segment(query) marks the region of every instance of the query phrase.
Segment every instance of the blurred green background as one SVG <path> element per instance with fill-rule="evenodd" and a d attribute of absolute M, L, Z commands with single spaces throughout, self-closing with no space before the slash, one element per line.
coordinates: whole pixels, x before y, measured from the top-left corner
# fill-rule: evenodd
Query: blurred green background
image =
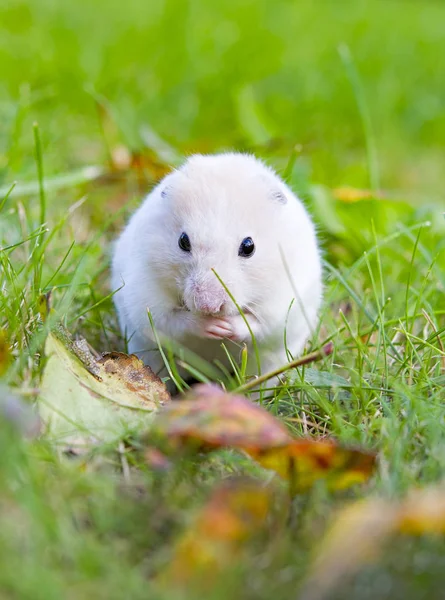
<path fill-rule="evenodd" d="M 181 151 L 212 151 L 224 148 L 252 149 L 284 159 L 295 145 L 299 154 L 298 165 L 306 178 L 332 186 L 345 185 L 370 186 L 366 144 L 376 149 L 381 187 L 417 199 L 441 199 L 443 186 L 443 142 L 445 131 L 445 35 L 445 3 L 438 0 L 311 1 L 263 0 L 212 1 L 196 0 L 27 0 L 5 0 L 0 7 L 0 183 L 35 177 L 32 122 L 38 120 L 42 133 L 46 174 L 55 174 L 83 165 L 102 163 L 106 158 L 111 136 L 135 151 L 144 147 L 143 129 L 146 124 Z M 112 134 L 102 130 L 95 98 L 112 113 L 115 129 Z M 360 82 L 355 81 L 338 48 L 343 44 L 349 48 Z"/>

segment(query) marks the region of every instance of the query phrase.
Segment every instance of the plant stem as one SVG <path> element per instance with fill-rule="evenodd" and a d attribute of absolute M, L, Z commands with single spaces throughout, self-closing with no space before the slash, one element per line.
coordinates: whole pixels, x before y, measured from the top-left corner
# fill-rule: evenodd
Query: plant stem
<path fill-rule="evenodd" d="M 262 375 L 246 383 L 234 390 L 234 393 L 243 393 L 252 389 L 272 378 L 277 376 L 293 368 L 301 366 L 320 360 L 326 356 L 330 355 L 333 351 L 334 347 L 333 343 L 329 342 L 320 350 L 310 353 L 283 366 Z"/>

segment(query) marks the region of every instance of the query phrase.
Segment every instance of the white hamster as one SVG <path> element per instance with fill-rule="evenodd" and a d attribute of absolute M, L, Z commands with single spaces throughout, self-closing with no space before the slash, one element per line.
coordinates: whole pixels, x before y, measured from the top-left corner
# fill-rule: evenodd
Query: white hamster
<path fill-rule="evenodd" d="M 293 356 L 298 355 L 317 323 L 322 296 L 322 267 L 314 226 L 304 206 L 274 171 L 252 155 L 239 153 L 224 153 L 213 155 L 192 155 L 179 170 L 172 171 L 152 190 L 132 217 L 115 245 L 112 263 L 112 286 L 121 329 L 129 341 L 129 351 L 136 354 L 158 374 L 165 376 L 164 363 L 156 345 L 148 315 L 149 310 L 157 332 L 180 343 L 208 361 L 219 360 L 228 367 L 227 355 L 222 347 L 222 340 L 235 358 L 244 342 L 248 345 L 249 374 L 258 374 L 257 363 L 252 347 L 252 336 L 242 316 L 217 276 L 216 272 L 243 312 L 256 341 L 263 373 L 288 362 L 287 348 Z"/>

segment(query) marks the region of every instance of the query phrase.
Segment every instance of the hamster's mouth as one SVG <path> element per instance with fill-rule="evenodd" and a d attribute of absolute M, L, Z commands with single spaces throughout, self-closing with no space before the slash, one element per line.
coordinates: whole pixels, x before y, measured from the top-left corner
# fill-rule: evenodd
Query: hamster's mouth
<path fill-rule="evenodd" d="M 174 309 L 174 311 L 179 312 L 191 312 L 189 308 L 187 307 L 186 303 L 182 300 L 178 300 L 178 304 Z"/>
<path fill-rule="evenodd" d="M 237 315 L 240 313 L 236 307 L 233 307 L 234 310 L 229 312 L 224 311 L 220 313 L 211 314 L 203 313 L 196 313 L 198 314 L 202 314 L 206 316 L 217 317 L 228 317 Z M 190 310 L 185 303 L 179 303 L 177 307 L 176 306 L 173 311 L 190 313 L 194 312 Z M 251 315 L 253 314 L 249 307 L 245 306 L 246 307 L 240 307 L 243 314 L 246 315 Z"/>

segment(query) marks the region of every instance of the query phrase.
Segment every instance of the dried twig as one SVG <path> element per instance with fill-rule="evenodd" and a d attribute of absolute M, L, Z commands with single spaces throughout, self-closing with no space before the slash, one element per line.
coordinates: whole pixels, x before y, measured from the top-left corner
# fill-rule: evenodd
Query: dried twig
<path fill-rule="evenodd" d="M 332 342 L 328 342 L 322 349 L 306 355 L 287 364 L 274 370 L 264 374 L 244 384 L 236 389 L 233 393 L 243 393 L 250 390 L 275 377 L 286 372 L 291 369 L 311 363 L 320 360 L 329 355 L 333 352 L 334 346 Z"/>

